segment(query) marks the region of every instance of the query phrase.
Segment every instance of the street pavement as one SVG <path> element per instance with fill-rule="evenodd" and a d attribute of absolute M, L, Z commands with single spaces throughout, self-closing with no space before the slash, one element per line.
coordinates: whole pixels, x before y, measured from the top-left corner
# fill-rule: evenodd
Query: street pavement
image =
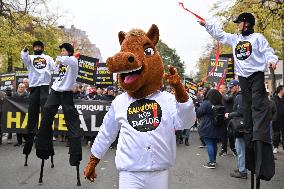
<path fill-rule="evenodd" d="M 83 160 L 80 169 L 82 187 L 76 187 L 76 168 L 69 165 L 68 147 L 65 147 L 65 143 L 58 142 L 54 142 L 55 150 L 55 168 L 50 168 L 50 160 L 46 160 L 43 177 L 43 184 L 39 186 L 38 181 L 41 161 L 36 157 L 34 149 L 29 158 L 28 166 L 24 168 L 24 156 L 22 152 L 23 147 L 15 147 L 11 144 L 7 144 L 4 140 L 0 148 L 0 189 L 76 189 L 80 188 L 89 189 L 113 189 L 118 188 L 118 174 L 114 163 L 115 149 L 110 149 L 98 165 L 97 171 L 98 177 L 95 183 L 91 183 L 84 179 L 82 175 L 84 166 L 86 165 L 91 149 L 86 146 L 83 147 Z M 190 146 L 181 145 L 177 145 L 177 160 L 175 166 L 170 169 L 169 184 L 169 189 L 250 189 L 250 176 L 248 180 L 232 178 L 229 175 L 236 165 L 236 157 L 229 153 L 226 157 L 217 157 L 217 165 L 215 170 L 206 169 L 202 165 L 207 162 L 207 150 L 198 148 L 199 142 L 197 133 L 193 132 L 190 137 Z M 270 182 L 261 181 L 261 189 L 279 189 L 284 188 L 284 153 L 282 149 L 276 156 L 276 174 Z"/>

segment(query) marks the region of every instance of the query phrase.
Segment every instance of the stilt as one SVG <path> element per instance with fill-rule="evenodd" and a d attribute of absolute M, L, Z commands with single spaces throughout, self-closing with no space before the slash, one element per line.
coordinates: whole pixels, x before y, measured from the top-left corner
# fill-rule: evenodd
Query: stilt
<path fill-rule="evenodd" d="M 79 169 L 79 165 L 76 165 L 77 177 L 77 186 L 81 186 L 80 178 Z"/>
<path fill-rule="evenodd" d="M 255 173 L 251 172 L 251 189 L 254 189 L 254 174 Z"/>
<path fill-rule="evenodd" d="M 258 177 L 256 180 L 256 189 L 260 189 L 260 179 Z"/>
<path fill-rule="evenodd" d="M 28 160 L 28 154 L 26 154 L 25 158 L 25 162 L 24 166 L 28 166 L 27 162 Z"/>
<path fill-rule="evenodd" d="M 39 182 L 39 184 L 43 184 L 42 183 L 43 174 L 44 162 L 46 160 L 42 159 L 41 168 Z"/>
<path fill-rule="evenodd" d="M 51 156 L 51 168 L 54 168 L 54 163 L 53 156 Z"/>

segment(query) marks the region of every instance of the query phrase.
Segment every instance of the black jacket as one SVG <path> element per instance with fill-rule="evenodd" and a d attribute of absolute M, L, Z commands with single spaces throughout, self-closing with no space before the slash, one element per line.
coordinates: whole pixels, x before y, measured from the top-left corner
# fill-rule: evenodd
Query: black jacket
<path fill-rule="evenodd" d="M 223 94 L 222 97 L 222 104 L 224 105 L 225 109 L 225 113 L 229 113 L 233 111 L 233 107 L 235 98 L 237 94 L 233 94 L 229 93 L 227 94 Z"/>
<path fill-rule="evenodd" d="M 277 119 L 276 117 L 275 122 L 284 122 L 284 97 L 280 98 L 280 97 L 276 95 L 272 97 L 272 99 L 275 103 L 277 108 Z"/>
<path fill-rule="evenodd" d="M 242 100 L 242 96 L 240 92 L 235 96 L 232 112 L 230 113 L 229 114 L 229 118 L 239 117 L 243 117 L 244 107 L 243 109 Z"/>

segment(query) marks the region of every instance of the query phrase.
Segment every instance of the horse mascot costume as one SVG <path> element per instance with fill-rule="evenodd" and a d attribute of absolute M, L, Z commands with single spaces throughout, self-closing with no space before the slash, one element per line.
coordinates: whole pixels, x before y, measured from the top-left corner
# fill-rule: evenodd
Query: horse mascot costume
<path fill-rule="evenodd" d="M 164 74 L 164 68 L 162 60 L 155 46 L 159 40 L 159 28 L 153 24 L 147 33 L 139 29 L 134 29 L 127 33 L 120 31 L 118 35 L 121 48 L 120 52 L 113 56 L 107 59 L 108 70 L 112 73 L 118 73 L 118 81 L 120 85 L 126 92 L 116 97 L 112 103 L 108 112 L 105 116 L 99 132 L 95 140 L 91 149 L 91 155 L 88 163 L 84 170 L 85 177 L 90 181 L 94 181 L 97 176 L 95 168 L 119 133 L 119 136 L 115 160 L 117 169 L 119 170 L 119 188 L 157 188 L 164 189 L 168 188 L 168 168 L 175 163 L 176 149 L 175 130 L 180 130 L 188 128 L 194 124 L 195 120 L 195 111 L 193 101 L 189 97 L 175 68 L 171 66 L 169 68 L 169 74 Z M 175 95 L 160 90 L 163 84 L 163 77 L 175 91 Z"/>

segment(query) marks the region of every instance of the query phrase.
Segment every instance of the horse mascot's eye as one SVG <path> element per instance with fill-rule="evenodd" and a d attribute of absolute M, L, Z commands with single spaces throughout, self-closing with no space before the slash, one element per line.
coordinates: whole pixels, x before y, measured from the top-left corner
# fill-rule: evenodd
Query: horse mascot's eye
<path fill-rule="evenodd" d="M 145 55 L 150 55 L 148 56 L 153 55 L 154 55 L 154 50 L 151 48 L 149 47 L 145 49 L 144 52 Z"/>

